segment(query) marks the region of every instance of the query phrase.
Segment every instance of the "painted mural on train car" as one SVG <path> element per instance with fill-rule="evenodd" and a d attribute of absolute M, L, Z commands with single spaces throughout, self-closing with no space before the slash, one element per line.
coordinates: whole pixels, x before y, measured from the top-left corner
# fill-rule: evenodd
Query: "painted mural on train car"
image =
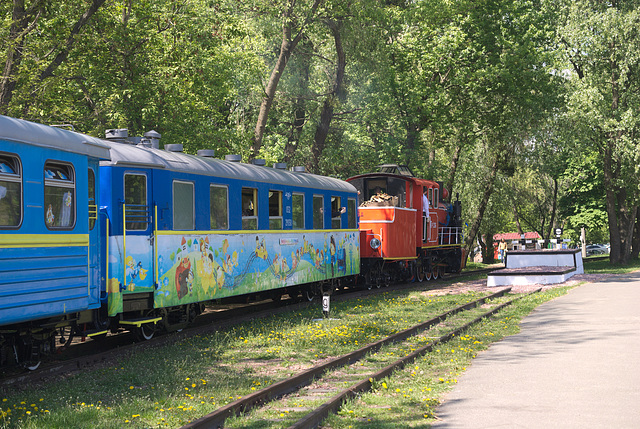
<path fill-rule="evenodd" d="M 353 230 L 322 231 L 265 233 L 258 230 L 255 234 L 218 233 L 214 234 L 181 234 L 160 232 L 157 239 L 158 265 L 158 283 L 154 285 L 153 255 L 150 250 L 148 237 L 138 236 L 126 237 L 126 259 L 122 251 L 122 237 L 112 237 L 110 265 L 109 314 L 116 314 L 122 311 L 122 294 L 155 291 L 155 308 L 173 306 L 308 283 L 357 274 L 360 266 L 359 233 Z"/>

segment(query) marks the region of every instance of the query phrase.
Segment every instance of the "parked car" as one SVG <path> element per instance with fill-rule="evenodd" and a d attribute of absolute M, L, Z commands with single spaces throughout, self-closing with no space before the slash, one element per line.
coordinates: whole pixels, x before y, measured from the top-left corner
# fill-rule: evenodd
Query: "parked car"
<path fill-rule="evenodd" d="M 607 246 L 599 244 L 592 244 L 587 246 L 586 247 L 586 256 L 603 255 L 607 254 L 609 253 L 609 249 Z"/>

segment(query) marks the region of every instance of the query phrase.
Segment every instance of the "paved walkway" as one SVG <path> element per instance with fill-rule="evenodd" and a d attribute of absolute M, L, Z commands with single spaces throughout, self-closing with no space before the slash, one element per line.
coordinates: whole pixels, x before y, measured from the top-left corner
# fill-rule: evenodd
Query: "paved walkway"
<path fill-rule="evenodd" d="M 441 420 L 431 427 L 440 429 L 485 428 L 640 428 L 640 273 L 634 273 L 595 283 L 585 284 L 572 290 L 566 295 L 541 305 L 530 315 L 523 320 L 520 333 L 494 344 L 485 352 L 478 354 L 436 413 Z"/>

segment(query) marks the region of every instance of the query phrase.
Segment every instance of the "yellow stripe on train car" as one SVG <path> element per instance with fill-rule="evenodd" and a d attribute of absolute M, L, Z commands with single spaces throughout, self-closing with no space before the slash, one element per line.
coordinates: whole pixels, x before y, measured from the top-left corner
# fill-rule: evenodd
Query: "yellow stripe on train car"
<path fill-rule="evenodd" d="M 176 236 L 181 235 L 185 236 L 202 235 L 228 235 L 233 234 L 237 235 L 242 234 L 252 235 L 261 234 L 295 234 L 318 233 L 341 233 L 339 232 L 348 233 L 359 232 L 359 229 L 305 229 L 307 230 L 299 229 L 287 229 L 285 230 L 208 230 L 210 231 L 202 230 L 193 231 L 181 230 L 158 230 L 156 235 L 163 236 Z"/>
<path fill-rule="evenodd" d="M 80 247 L 89 245 L 89 234 L 0 234 L 0 248 L 21 248 L 44 247 Z"/>

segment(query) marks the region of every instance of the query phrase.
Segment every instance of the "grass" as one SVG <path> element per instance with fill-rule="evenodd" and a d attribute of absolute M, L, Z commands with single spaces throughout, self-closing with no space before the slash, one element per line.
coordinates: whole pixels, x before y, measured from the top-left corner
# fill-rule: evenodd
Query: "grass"
<path fill-rule="evenodd" d="M 178 427 L 240 397 L 318 363 L 328 357 L 340 355 L 425 320 L 447 309 L 480 298 L 480 293 L 437 296 L 421 291 L 403 291 L 396 293 L 383 293 L 370 297 L 332 303 L 331 319 L 322 319 L 320 304 L 314 305 L 302 311 L 255 320 L 225 331 L 186 339 L 174 345 L 132 354 L 116 365 L 76 374 L 47 385 L 0 394 L 0 428 L 69 428 L 73 427 L 122 428 Z M 331 428 L 354 428 L 429 427 L 438 404 L 476 354 L 504 336 L 518 332 L 519 321 L 541 303 L 565 293 L 569 289 L 560 287 L 526 298 L 420 359 L 411 366 L 376 384 L 373 391 L 344 406 L 340 413 L 326 421 Z M 403 349 L 390 349 L 368 359 L 367 366 L 382 358 L 384 353 L 401 354 Z M 287 413 L 275 411 L 272 426 L 254 424 L 239 427 L 278 427 L 278 417 Z M 594 262 L 584 266 L 590 272 L 610 271 Z M 615 272 L 629 272 L 628 268 L 615 268 Z"/>
<path fill-rule="evenodd" d="M 588 257 L 585 261 L 584 268 L 585 273 L 594 274 L 625 274 L 640 269 L 640 259 L 636 259 L 625 265 L 610 264 L 609 259 L 602 259 L 590 261 Z"/>

